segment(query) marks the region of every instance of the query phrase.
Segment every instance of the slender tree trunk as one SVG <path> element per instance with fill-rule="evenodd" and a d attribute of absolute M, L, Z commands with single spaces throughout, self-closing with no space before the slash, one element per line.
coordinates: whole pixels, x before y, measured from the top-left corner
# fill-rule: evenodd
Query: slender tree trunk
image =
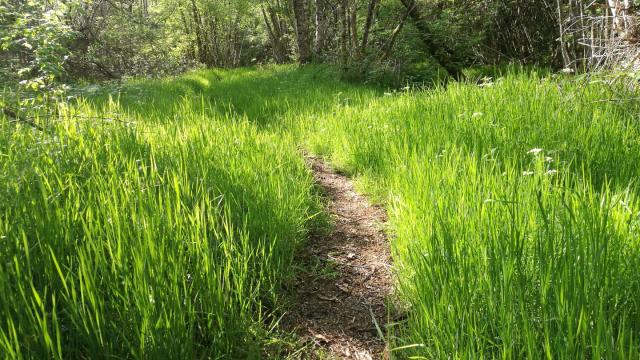
<path fill-rule="evenodd" d="M 634 36 L 635 31 L 636 21 L 632 14 L 633 1 L 629 0 L 608 0 L 609 7 L 612 14 L 613 24 L 613 32 L 624 40 L 628 40 Z"/>
<path fill-rule="evenodd" d="M 242 41 L 240 40 L 243 36 L 242 31 L 240 28 L 240 14 L 236 14 L 236 18 L 233 24 L 232 30 L 233 36 L 231 40 L 232 44 L 231 46 L 233 50 L 233 60 L 231 66 L 236 68 L 240 64 L 242 48 Z"/>
<path fill-rule="evenodd" d="M 395 43 L 406 21 L 409 16 L 408 10 L 401 19 L 399 23 L 393 31 L 389 39 L 385 44 L 382 49 L 382 55 L 379 60 L 383 61 L 386 60 L 392 53 Z"/>
<path fill-rule="evenodd" d="M 224 67 L 230 67 L 233 61 L 233 50 L 234 52 L 233 43 L 233 39 L 235 35 L 233 27 L 233 23 L 230 19 L 228 22 L 227 20 L 226 35 L 226 42 L 225 47 L 226 55 L 224 61 Z"/>
<path fill-rule="evenodd" d="M 366 52 L 367 44 L 368 46 L 369 35 L 374 22 L 375 16 L 375 11 L 378 4 L 379 0 L 370 0 L 368 7 L 367 16 L 364 27 L 362 40 L 360 48 L 360 53 L 363 54 Z"/>
<path fill-rule="evenodd" d="M 341 24 L 341 35 L 340 40 L 342 62 L 343 66 L 346 66 L 348 62 L 348 46 L 349 38 L 348 13 L 347 15 L 348 7 L 348 0 L 342 0 L 338 10 L 340 20 Z"/>
<path fill-rule="evenodd" d="M 412 19 L 420 33 L 420 37 L 425 45 L 426 49 L 450 75 L 458 77 L 459 70 L 452 65 L 449 58 L 446 55 L 446 49 L 438 47 L 433 38 L 433 34 L 422 14 L 421 8 L 415 0 L 400 0 L 407 10 L 410 18 Z"/>
<path fill-rule="evenodd" d="M 625 21 L 625 40 L 633 41 L 637 41 L 638 31 L 638 20 L 636 14 L 634 14 L 634 1 L 630 0 L 624 0 L 623 5 L 624 9 L 623 14 Z"/>
<path fill-rule="evenodd" d="M 180 13 L 183 24 L 187 37 L 190 38 L 191 36 L 191 30 L 188 22 L 187 17 L 182 9 L 180 9 Z M 193 45 L 193 41 L 189 41 L 187 45 L 187 55 L 189 59 L 196 60 L 196 50 Z"/>
<path fill-rule="evenodd" d="M 194 31 L 196 35 L 196 41 L 198 53 L 198 57 L 199 61 L 205 64 L 207 63 L 207 59 L 206 52 L 204 48 L 204 44 L 202 30 L 201 18 L 195 0 L 191 0 L 193 18 L 194 22 Z"/>
<path fill-rule="evenodd" d="M 219 21 L 216 17 L 212 16 L 210 20 L 211 44 L 211 55 L 217 65 L 219 65 L 221 56 L 220 49 L 220 38 L 218 30 Z"/>
<path fill-rule="evenodd" d="M 565 20 L 565 17 L 562 11 L 562 0 L 557 0 L 558 21 L 560 36 L 559 35 L 560 44 L 560 48 L 563 60 L 563 65 L 566 69 L 569 65 L 570 61 L 569 55 L 566 48 L 565 35 L 565 30 L 563 25 Z"/>
<path fill-rule="evenodd" d="M 359 47 L 357 27 L 357 4 L 354 3 L 353 8 L 350 8 L 350 14 L 349 21 L 351 40 L 351 48 L 355 53 Z"/>
<path fill-rule="evenodd" d="M 319 56 L 323 54 L 326 44 L 327 27 L 326 8 L 326 0 L 316 0 L 315 27 L 314 50 L 316 55 Z"/>
<path fill-rule="evenodd" d="M 299 59 L 300 63 L 304 64 L 310 62 L 311 58 L 309 29 L 306 5 L 306 0 L 293 0 L 293 8 L 296 24 L 296 29 Z"/>
<path fill-rule="evenodd" d="M 278 34 L 276 29 L 277 25 L 275 24 L 271 24 L 264 7 L 261 7 L 261 11 L 264 19 L 266 29 L 272 44 L 272 49 L 275 62 L 279 64 L 284 62 L 281 46 L 280 38 Z"/>
<path fill-rule="evenodd" d="M 287 31 L 286 22 L 283 22 L 277 12 L 274 8 L 270 8 L 269 13 L 274 32 L 282 44 L 282 40 L 283 36 Z"/>
<path fill-rule="evenodd" d="M 611 12 L 612 14 L 613 24 L 613 30 L 617 33 L 621 27 L 620 12 L 620 1 L 618 0 L 608 0 L 608 4 Z"/>

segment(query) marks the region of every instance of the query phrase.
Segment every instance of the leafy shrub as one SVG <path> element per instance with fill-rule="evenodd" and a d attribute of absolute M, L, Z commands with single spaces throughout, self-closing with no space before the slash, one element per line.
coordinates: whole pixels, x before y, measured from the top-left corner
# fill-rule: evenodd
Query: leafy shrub
<path fill-rule="evenodd" d="M 4 91 L 0 107 L 10 106 L 29 113 L 37 113 L 46 109 L 49 103 L 57 101 L 64 94 L 65 88 L 62 82 L 65 76 L 65 63 L 69 54 L 68 43 L 73 33 L 70 27 L 64 23 L 63 18 L 65 7 L 57 2 L 50 7 L 38 2 L 30 1 L 26 2 L 10 2 L 0 5 L 0 49 L 6 55 L 0 56 L 0 77 L 6 79 L 6 84 L 14 90 L 10 92 Z"/>

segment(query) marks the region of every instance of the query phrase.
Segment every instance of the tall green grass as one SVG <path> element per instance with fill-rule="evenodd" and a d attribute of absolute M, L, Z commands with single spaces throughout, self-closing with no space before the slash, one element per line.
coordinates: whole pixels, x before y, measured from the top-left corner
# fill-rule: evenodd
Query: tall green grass
<path fill-rule="evenodd" d="M 84 358 L 97 356 L 107 358 L 178 358 L 259 357 L 262 340 L 275 321 L 279 285 L 291 272 L 293 252 L 305 237 L 319 208 L 310 174 L 290 137 L 260 132 L 245 119 L 227 120 L 202 116 L 202 110 L 185 99 L 174 103 L 181 110 L 176 119 L 160 124 L 145 122 L 144 113 L 122 118 L 136 123 L 89 121 L 64 115 L 51 136 L 3 124 L 0 133 L 0 293 L 0 354 L 8 358 Z M 85 102 L 66 111 L 99 117 L 126 112 L 115 103 L 97 111 Z"/>
<path fill-rule="evenodd" d="M 445 89 L 413 92 L 374 100 L 365 108 L 346 108 L 320 121 L 306 123 L 307 145 L 327 155 L 347 170 L 360 175 L 363 186 L 388 205 L 391 215 L 392 245 L 398 273 L 400 299 L 406 303 L 407 321 L 398 327 L 398 357 L 449 358 L 631 358 L 640 357 L 640 208 L 637 200 L 640 150 L 637 104 L 599 101 L 607 97 L 605 87 L 540 78 L 534 74 L 509 76 L 487 86 L 451 84 Z"/>
<path fill-rule="evenodd" d="M 225 71 L 200 71 L 169 79 L 104 86 L 78 103 L 64 106 L 51 134 L 0 123 L 0 292 L 0 352 L 7 357 L 132 357 L 136 358 L 269 357 L 263 346 L 283 309 L 281 285 L 293 272 L 296 249 L 319 220 L 319 203 L 300 148 L 324 155 L 357 178 L 361 187 L 389 209 L 391 241 L 397 272 L 399 306 L 406 319 L 392 325 L 392 354 L 399 358 L 636 358 L 640 356 L 640 205 L 638 197 L 640 142 L 637 104 L 601 101 L 609 96 L 607 88 L 521 71 L 483 85 L 452 83 L 445 88 L 388 92 L 341 82 L 332 68 L 283 66 Z"/>

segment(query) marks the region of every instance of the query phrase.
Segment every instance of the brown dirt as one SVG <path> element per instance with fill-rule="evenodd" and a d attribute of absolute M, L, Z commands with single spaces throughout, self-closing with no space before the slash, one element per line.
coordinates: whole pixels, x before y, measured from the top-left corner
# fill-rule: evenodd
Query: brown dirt
<path fill-rule="evenodd" d="M 286 322 L 314 350 L 304 354 L 303 358 L 317 358 L 319 350 L 333 358 L 346 359 L 387 359 L 387 349 L 378 329 L 385 335 L 385 323 L 389 316 L 386 304 L 392 289 L 391 260 L 388 243 L 382 227 L 386 220 L 386 214 L 382 208 L 370 204 L 365 197 L 356 193 L 350 180 L 346 177 L 337 173 L 321 159 L 308 156 L 307 160 L 313 171 L 316 182 L 326 195 L 328 210 L 334 219 L 334 226 L 329 234 L 313 234 L 301 257 L 307 271 L 300 274 L 296 280 L 293 310 Z"/>

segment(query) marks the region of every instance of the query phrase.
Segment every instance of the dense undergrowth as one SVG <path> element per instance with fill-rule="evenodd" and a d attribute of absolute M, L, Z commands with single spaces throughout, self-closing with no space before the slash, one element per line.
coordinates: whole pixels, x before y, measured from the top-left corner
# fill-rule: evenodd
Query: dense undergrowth
<path fill-rule="evenodd" d="M 320 224 L 318 199 L 301 155 L 301 147 L 323 155 L 358 177 L 361 187 L 389 207 L 392 244 L 398 275 L 398 298 L 407 320 L 391 325 L 389 341 L 397 357 L 452 358 L 634 358 L 639 356 L 640 308 L 640 258 L 638 186 L 640 143 L 636 104 L 602 101 L 609 96 L 607 88 L 524 72 L 479 85 L 452 83 L 445 88 L 387 93 L 374 89 L 342 83 L 331 68 L 311 66 L 301 70 L 288 66 L 226 71 L 202 71 L 167 80 L 133 82 L 120 87 L 104 87 L 81 103 L 64 107 L 50 134 L 2 122 L 0 134 L 0 286 L 0 350 L 6 357 L 84 357 L 98 353 L 111 357 L 251 357 L 263 355 L 264 343 L 280 312 L 280 285 L 291 275 L 294 252 L 311 228 Z"/>

